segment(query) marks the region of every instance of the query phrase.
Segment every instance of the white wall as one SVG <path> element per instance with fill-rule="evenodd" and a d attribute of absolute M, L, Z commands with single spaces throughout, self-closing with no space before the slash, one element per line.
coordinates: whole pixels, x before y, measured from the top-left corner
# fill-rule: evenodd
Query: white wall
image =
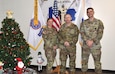
<path fill-rule="evenodd" d="M 115 53 L 115 49 L 114 51 L 115 48 L 115 44 L 114 46 L 115 42 L 115 38 L 114 40 L 115 36 L 114 32 L 115 34 L 115 28 L 114 30 L 115 24 L 114 26 L 115 22 L 115 19 L 114 21 L 115 15 L 115 9 L 113 7 L 115 6 L 114 2 L 115 2 L 114 0 L 97 0 L 99 1 L 95 0 L 92 0 L 92 5 L 95 9 L 95 15 L 96 17 L 101 19 L 103 22 L 105 27 L 104 34 L 103 38 L 101 42 L 102 42 L 102 65 L 104 69 L 111 69 L 115 70 L 115 65 L 114 67 L 115 63 L 114 65 L 115 59 L 114 60 Z"/>
<path fill-rule="evenodd" d="M 114 27 L 115 21 L 114 22 L 115 14 L 115 8 L 114 10 L 115 5 L 115 1 L 113 0 L 92 0 L 92 6 L 95 10 L 95 17 L 101 19 L 103 21 L 105 29 L 104 30 L 104 35 L 101 41 L 102 45 L 102 61 L 101 59 L 102 64 L 102 68 L 105 70 L 115 70 L 115 63 L 114 65 L 115 61 L 114 57 L 115 55 L 115 44 L 114 46 L 115 42 L 115 36 L 114 32 L 115 32 L 114 28 L 115 26 Z M 0 0 L 0 22 L 2 22 L 2 21 L 6 16 L 6 11 L 8 10 L 12 10 L 14 13 L 13 17 L 15 18 L 18 23 L 19 23 L 21 31 L 25 34 L 24 35 L 25 39 L 27 39 L 29 27 L 30 20 L 32 16 L 33 10 L 33 1 L 35 0 Z M 77 53 L 76 66 L 77 68 L 81 68 L 81 48 L 78 42 L 77 47 L 78 45 L 77 49 Z M 36 60 L 37 56 L 36 53 L 37 55 L 38 49 L 37 51 L 33 51 L 31 52 L 35 54 L 34 58 L 36 59 L 34 59 L 32 64 L 36 64 Z M 89 64 L 89 68 L 94 68 L 92 57 L 90 57 Z M 38 48 L 41 50 L 42 47 Z M 46 62 L 46 59 L 44 55 L 45 60 Z M 44 66 L 46 63 L 45 61 Z M 1 24 L 0 26 L 1 28 Z M 68 67 L 68 64 L 67 65 Z"/>

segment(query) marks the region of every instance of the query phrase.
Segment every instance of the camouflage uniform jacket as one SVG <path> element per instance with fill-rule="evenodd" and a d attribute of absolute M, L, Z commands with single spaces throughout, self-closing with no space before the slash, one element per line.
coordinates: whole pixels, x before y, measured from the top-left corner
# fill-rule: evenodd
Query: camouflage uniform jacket
<path fill-rule="evenodd" d="M 67 41 L 71 44 L 69 45 L 76 45 L 76 44 L 78 40 L 79 31 L 77 26 L 76 25 L 72 23 L 70 26 L 66 27 L 66 24 L 63 24 L 60 29 L 59 31 L 58 40 L 59 38 L 59 43 L 64 44 L 65 41 Z"/>
<path fill-rule="evenodd" d="M 44 41 L 44 46 L 47 47 L 45 46 L 50 47 L 51 47 L 51 48 L 56 45 L 57 45 L 57 32 L 54 28 L 50 28 L 46 27 L 44 28 L 43 29 L 44 34 L 43 32 L 42 36 Z"/>
<path fill-rule="evenodd" d="M 89 21 L 89 19 L 86 19 L 85 21 L 81 23 L 80 30 L 81 36 L 82 38 L 84 43 L 87 43 L 84 41 L 89 40 L 93 40 L 94 42 L 94 46 L 97 45 L 99 45 L 99 48 L 101 46 L 100 43 L 101 37 L 102 39 L 103 31 L 104 27 L 102 21 L 101 21 L 97 19 L 95 17 L 93 21 Z"/>

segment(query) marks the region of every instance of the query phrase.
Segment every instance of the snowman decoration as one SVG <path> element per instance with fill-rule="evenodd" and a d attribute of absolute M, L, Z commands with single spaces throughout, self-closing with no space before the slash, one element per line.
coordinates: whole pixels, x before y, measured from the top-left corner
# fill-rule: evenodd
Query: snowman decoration
<path fill-rule="evenodd" d="M 23 69 L 24 67 L 24 63 L 23 63 L 21 58 L 17 58 L 15 59 L 17 62 L 17 66 L 13 69 L 16 70 L 17 70 L 18 74 L 22 74 Z"/>
<path fill-rule="evenodd" d="M 43 60 L 41 52 L 38 52 L 38 56 L 37 60 L 38 66 L 38 71 L 42 71 L 42 63 L 44 62 L 44 58 Z"/>

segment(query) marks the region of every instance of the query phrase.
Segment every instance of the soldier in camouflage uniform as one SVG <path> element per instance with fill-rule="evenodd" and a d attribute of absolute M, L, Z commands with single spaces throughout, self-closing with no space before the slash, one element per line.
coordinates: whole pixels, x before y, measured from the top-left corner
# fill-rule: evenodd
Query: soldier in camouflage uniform
<path fill-rule="evenodd" d="M 64 20 L 65 22 L 61 27 L 58 34 L 59 44 L 59 48 L 61 49 L 60 53 L 61 67 L 61 74 L 65 74 L 66 68 L 66 63 L 67 57 L 69 54 L 70 61 L 69 66 L 70 64 L 70 71 L 71 73 L 69 74 L 75 74 L 75 66 L 76 52 L 76 44 L 78 40 L 78 36 L 79 32 L 77 25 L 76 25 L 71 22 L 72 18 L 69 14 L 67 14 L 64 16 Z"/>
<path fill-rule="evenodd" d="M 97 74 L 101 74 L 102 73 L 101 66 L 101 61 L 100 63 L 101 55 L 101 46 L 100 41 L 103 35 L 104 26 L 103 25 L 102 21 L 98 19 L 94 18 L 94 9 L 92 8 L 88 8 L 87 11 L 87 16 L 90 17 L 81 23 L 80 31 L 83 42 L 82 51 L 82 68 L 83 74 L 86 74 L 86 72 L 88 69 L 88 61 L 90 53 L 92 54 L 94 61 L 95 67 L 95 71 Z"/>
<path fill-rule="evenodd" d="M 52 70 L 52 68 L 56 54 L 57 44 L 57 33 L 56 29 L 55 29 L 52 27 L 53 21 L 52 19 L 48 19 L 47 21 L 47 25 L 44 29 L 43 27 L 43 32 L 42 36 L 44 41 L 44 47 L 45 53 L 47 60 L 47 74 L 50 74 Z"/>

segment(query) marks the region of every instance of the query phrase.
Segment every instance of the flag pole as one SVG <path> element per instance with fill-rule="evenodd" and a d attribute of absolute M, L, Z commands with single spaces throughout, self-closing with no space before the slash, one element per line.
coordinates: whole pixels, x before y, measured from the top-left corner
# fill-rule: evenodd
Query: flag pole
<path fill-rule="evenodd" d="M 34 0 L 34 25 L 38 25 L 38 0 Z"/>

